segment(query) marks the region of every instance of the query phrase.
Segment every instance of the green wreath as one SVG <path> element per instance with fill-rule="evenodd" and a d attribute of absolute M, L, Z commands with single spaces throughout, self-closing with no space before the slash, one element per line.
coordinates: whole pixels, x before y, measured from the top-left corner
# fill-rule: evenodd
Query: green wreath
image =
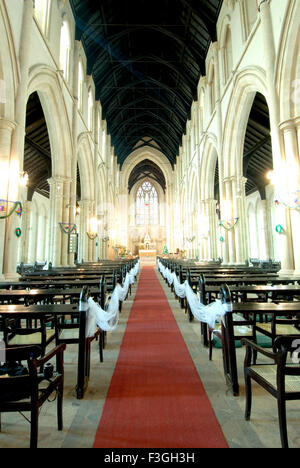
<path fill-rule="evenodd" d="M 275 231 L 280 234 L 283 233 L 284 229 L 282 225 L 278 224 L 277 226 L 276 224 Z"/>
<path fill-rule="evenodd" d="M 16 236 L 19 237 L 21 236 L 22 232 L 21 228 L 16 228 L 15 231 Z"/>

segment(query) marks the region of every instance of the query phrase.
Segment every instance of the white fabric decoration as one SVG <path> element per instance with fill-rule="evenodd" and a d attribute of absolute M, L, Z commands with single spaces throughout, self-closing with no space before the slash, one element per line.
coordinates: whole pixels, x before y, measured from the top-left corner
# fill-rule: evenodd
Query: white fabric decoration
<path fill-rule="evenodd" d="M 119 302 L 123 302 L 127 296 L 130 284 L 134 283 L 137 274 L 139 270 L 139 260 L 126 276 L 123 285 L 117 284 L 111 296 L 107 311 L 103 310 L 99 304 L 98 304 L 90 297 L 87 302 L 80 302 L 80 311 L 87 311 L 86 330 L 86 337 L 93 337 L 98 327 L 104 331 L 112 331 L 116 329 L 119 321 Z"/>
<path fill-rule="evenodd" d="M 173 274 L 169 269 L 163 266 L 159 260 L 157 262 L 159 270 L 164 278 L 166 278 L 170 285 L 173 284 L 176 296 L 180 298 L 186 298 L 191 311 L 195 318 L 202 322 L 207 323 L 212 330 L 215 326 L 216 322 L 223 319 L 224 316 L 227 312 L 232 311 L 232 303 L 222 303 L 219 299 L 205 306 L 194 292 L 189 284 L 187 280 L 181 285 L 174 271 Z"/>

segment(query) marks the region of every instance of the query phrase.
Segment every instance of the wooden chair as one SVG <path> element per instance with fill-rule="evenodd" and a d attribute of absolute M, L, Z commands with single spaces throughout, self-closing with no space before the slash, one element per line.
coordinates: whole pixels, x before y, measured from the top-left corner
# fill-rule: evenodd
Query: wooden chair
<path fill-rule="evenodd" d="M 295 356 L 295 362 L 287 362 L 289 352 L 296 352 L 296 348 L 299 347 L 299 335 L 291 335 L 287 336 L 276 337 L 274 344 L 277 352 L 271 352 L 262 348 L 252 341 L 244 338 L 242 342 L 246 347 L 246 352 L 244 364 L 244 370 L 246 393 L 246 400 L 245 419 L 249 421 L 251 412 L 252 400 L 252 391 L 251 378 L 277 399 L 278 413 L 281 442 L 283 448 L 288 448 L 287 422 L 286 419 L 286 401 L 296 400 L 300 400 L 300 374 L 299 355 Z M 270 359 L 269 363 L 265 360 L 263 364 L 251 364 L 253 351 Z"/>
<path fill-rule="evenodd" d="M 217 324 L 214 329 L 215 330 L 209 329 L 208 339 L 209 343 L 209 359 L 212 360 L 213 340 L 213 335 L 217 336 L 222 343 L 223 357 L 227 363 L 223 365 L 227 368 L 228 363 L 226 358 L 224 357 L 229 353 L 230 345 L 228 348 L 229 342 L 233 343 L 232 346 L 235 346 L 234 342 L 239 341 L 246 336 L 256 342 L 256 336 L 255 321 L 254 317 L 250 317 L 246 318 L 239 315 L 230 313 L 225 318 L 226 326 L 224 327 L 223 323 Z M 232 303 L 232 297 L 230 289 L 226 283 L 220 287 L 220 296 L 222 303 Z"/>
<path fill-rule="evenodd" d="M 99 340 L 99 352 L 100 362 L 103 362 L 103 353 L 104 343 L 103 332 L 98 328 L 93 337 L 87 337 L 86 334 L 88 307 L 86 306 L 87 311 L 86 314 L 78 313 L 78 308 L 77 305 L 74 309 L 73 319 L 71 323 L 67 323 L 63 320 L 58 319 L 56 325 L 56 344 L 58 345 L 62 343 L 66 344 L 78 344 L 78 364 L 77 387 L 77 397 L 82 398 L 84 393 L 84 389 L 90 376 L 90 366 L 91 344 L 94 339 Z M 79 305 L 79 310 L 84 310 L 84 304 L 87 304 L 90 294 L 88 286 L 84 286 L 81 291 Z"/>
<path fill-rule="evenodd" d="M 270 322 L 261 323 L 255 320 L 255 326 L 256 332 L 262 333 L 266 336 L 270 337 L 272 341 L 273 350 L 275 353 L 275 341 L 276 337 L 286 335 L 298 335 L 298 339 L 300 339 L 300 331 L 298 327 L 300 326 L 300 315 L 293 317 L 279 317 L 275 315 L 277 314 L 272 314 Z"/>
<path fill-rule="evenodd" d="M 27 361 L 27 375 L 12 376 L 6 375 L 0 377 L 0 431 L 1 429 L 1 413 L 8 412 L 24 412 L 29 411 L 31 414 L 31 418 L 30 448 L 37 448 L 38 438 L 38 425 L 39 409 L 55 390 L 57 393 L 57 409 L 58 429 L 60 432 L 63 428 L 63 416 L 62 412 L 63 396 L 64 375 L 63 356 L 65 345 L 60 345 L 43 357 L 40 358 L 42 352 L 41 348 L 34 346 L 29 346 L 13 348 L 2 350 L 5 354 L 7 363 Z M 56 369 L 51 378 L 47 380 L 43 373 L 39 373 L 41 368 L 54 357 L 56 357 Z"/>
<path fill-rule="evenodd" d="M 43 356 L 46 352 L 46 348 L 51 342 L 55 340 L 55 329 L 46 327 L 48 322 L 53 322 L 53 317 L 43 315 L 33 321 L 28 319 L 24 325 L 21 320 L 3 319 L 3 325 L 4 341 L 7 347 L 30 346 L 40 346 Z"/>

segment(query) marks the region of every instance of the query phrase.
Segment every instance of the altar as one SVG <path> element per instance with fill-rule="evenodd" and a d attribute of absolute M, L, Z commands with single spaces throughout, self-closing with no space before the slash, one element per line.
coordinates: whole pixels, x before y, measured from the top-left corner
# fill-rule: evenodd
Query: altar
<path fill-rule="evenodd" d="M 143 265 L 148 265 L 155 266 L 156 264 L 156 259 L 157 251 L 153 249 L 154 250 L 146 249 L 140 249 L 139 252 L 140 264 Z"/>

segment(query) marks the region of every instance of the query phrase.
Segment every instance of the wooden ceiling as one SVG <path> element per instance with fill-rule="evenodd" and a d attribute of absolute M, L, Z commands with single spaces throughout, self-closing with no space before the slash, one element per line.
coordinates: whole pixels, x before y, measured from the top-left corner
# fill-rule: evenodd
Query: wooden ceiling
<path fill-rule="evenodd" d="M 29 98 L 27 103 L 26 120 L 26 127 L 24 153 L 24 171 L 28 172 L 29 176 L 28 193 L 28 200 L 32 200 L 33 193 L 36 191 L 49 198 L 49 185 L 47 181 L 51 176 L 52 171 L 50 142 L 46 123 L 42 107 L 39 98 L 38 93 L 34 92 Z"/>
<path fill-rule="evenodd" d="M 76 24 L 76 38 L 82 42 L 87 58 L 87 74 L 93 76 L 96 88 L 96 99 L 100 100 L 114 150 L 121 166 L 134 148 L 150 145 L 160 149 L 174 166 L 190 112 L 192 103 L 197 97 L 197 86 L 201 75 L 205 74 L 205 60 L 210 43 L 216 40 L 216 23 L 223 0 L 70 0 Z"/>
<path fill-rule="evenodd" d="M 196 93 L 199 78 L 205 71 L 205 58 L 210 42 L 216 39 L 216 23 L 222 0 L 117 0 L 70 0 L 76 23 L 76 38 L 81 40 L 87 55 L 87 73 L 92 75 L 96 86 L 96 98 L 100 100 L 116 155 L 121 166 L 129 154 L 135 149 L 146 146 L 161 150 L 174 165 L 190 113 L 192 101 L 197 98 Z M 266 172 L 272 168 L 272 154 L 268 106 L 263 96 L 257 92 L 249 118 L 244 144 L 243 173 L 247 179 L 246 190 L 247 195 L 256 190 L 260 190 L 261 198 L 265 197 Z M 28 101 L 27 108 L 24 159 L 24 170 L 29 173 L 30 181 L 28 196 L 30 200 L 35 190 L 49 197 L 49 186 L 47 180 L 51 175 L 51 150 L 47 126 L 38 94 L 33 92 Z M 143 176 L 153 178 L 165 189 L 165 181 L 160 169 L 146 160 L 133 171 L 128 188 Z M 80 199 L 80 175 L 78 169 L 77 184 L 77 198 Z M 216 168 L 216 184 L 218 184 L 218 168 Z"/>
<path fill-rule="evenodd" d="M 262 199 L 265 199 L 265 187 L 268 182 L 266 178 L 267 172 L 273 169 L 273 164 L 271 140 L 270 130 L 269 111 L 267 103 L 263 95 L 257 93 L 255 97 L 249 117 L 245 138 L 244 146 L 243 165 L 243 175 L 247 178 L 246 187 L 246 196 L 258 190 L 260 193 Z"/>

